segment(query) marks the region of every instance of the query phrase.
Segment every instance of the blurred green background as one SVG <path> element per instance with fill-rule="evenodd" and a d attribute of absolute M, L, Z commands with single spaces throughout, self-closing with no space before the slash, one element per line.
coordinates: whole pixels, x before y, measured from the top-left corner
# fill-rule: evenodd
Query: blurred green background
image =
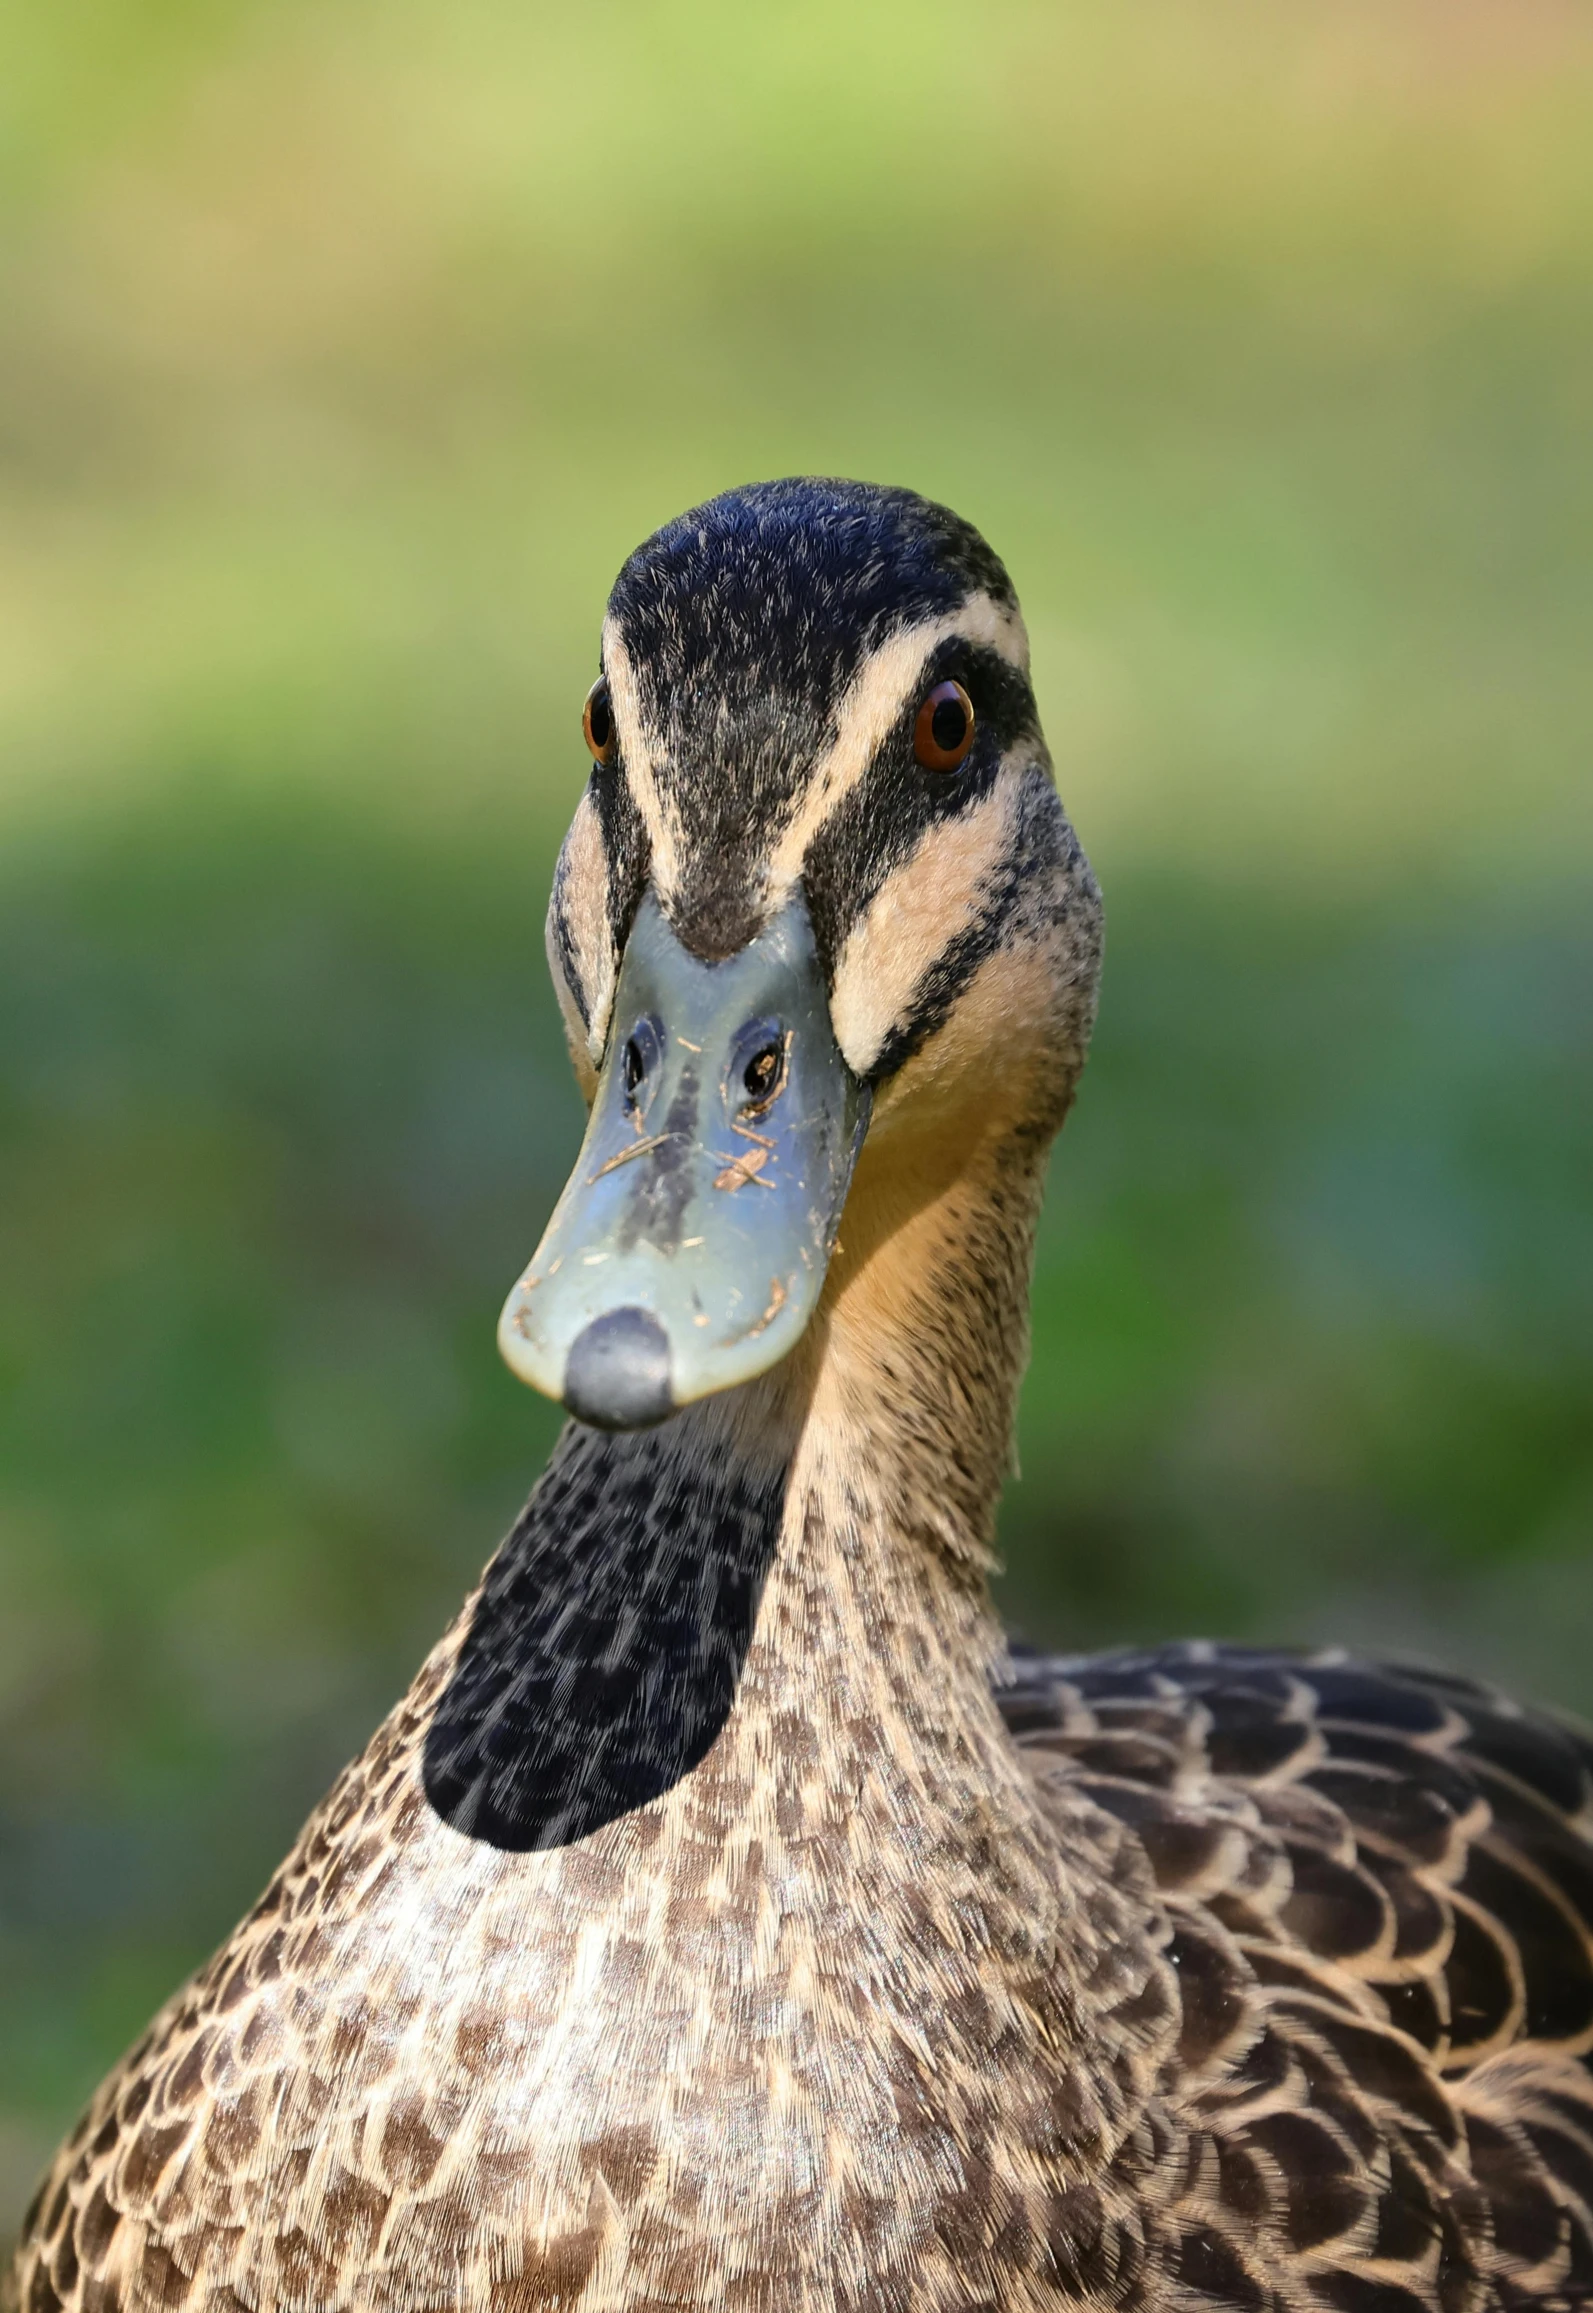
<path fill-rule="evenodd" d="M 1199 1629 L 1420 1648 L 1593 1710 L 1593 619 L 1593 21 L 1545 0 L 1252 0 L 730 5 L 730 0 L 62 0 L 0 21 L 0 2232 L 51 2137 L 142 2018 L 246 1905 L 319 1791 L 406 1680 L 536 1474 L 553 1422 L 496 1364 L 492 1323 L 573 1153 L 579 1120 L 539 949 L 550 858 L 584 776 L 578 721 L 607 581 L 632 543 L 680 508 L 737 480 L 806 469 L 909 482 L 968 513 L 1007 557 L 1027 607 L 1059 781 L 1108 892 L 1109 963 L 1097 1048 L 1047 1207 L 1018 1483 L 1005 1508 L 1008 1612 L 1073 1643 Z"/>

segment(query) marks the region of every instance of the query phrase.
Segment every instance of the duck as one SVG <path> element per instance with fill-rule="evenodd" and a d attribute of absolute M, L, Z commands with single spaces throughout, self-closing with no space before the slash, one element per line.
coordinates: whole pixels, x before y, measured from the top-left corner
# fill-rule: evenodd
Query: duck
<path fill-rule="evenodd" d="M 1593 1741 L 1479 1683 L 1417 1665 L 1195 1641 L 1087 1657 L 1026 1650 L 1003 1637 L 988 1592 L 1025 1343 L 1033 1234 L 1050 1150 L 1084 1067 L 1101 967 L 1102 904 L 1042 741 L 1022 616 L 1005 567 L 970 523 L 909 490 L 802 477 L 728 491 L 658 530 L 622 566 L 581 720 L 592 767 L 552 881 L 547 954 L 589 1120 L 573 1174 L 499 1324 L 508 1366 L 571 1415 L 522 1515 L 407 1693 L 315 1812 L 256 1906 L 115 2067 L 60 2152 L 26 2217 L 6 2302 L 21 2313 L 1034 2313 L 1067 2307 L 1159 2313 L 1566 2313 L 1593 2301 Z"/>

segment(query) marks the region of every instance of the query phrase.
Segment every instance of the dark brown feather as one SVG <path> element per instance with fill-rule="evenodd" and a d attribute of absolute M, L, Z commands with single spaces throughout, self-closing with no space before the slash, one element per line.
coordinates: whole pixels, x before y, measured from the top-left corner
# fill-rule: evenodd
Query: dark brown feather
<path fill-rule="evenodd" d="M 1174 2260 L 1187 2289 L 1222 2273 L 1229 2301 L 1448 2313 L 1593 2304 L 1593 1847 L 1593 1743 L 1579 1730 L 1522 1711 L 1488 1688 L 1412 1666 L 1365 1666 L 1340 1657 L 1188 1645 L 1084 1659 L 1019 1653 L 1001 1706 L 1046 1788 L 1079 1787 L 1137 1836 L 1175 1929 L 1169 1947 L 1184 2008 L 1176 2061 L 1164 2089 L 1194 2141 L 1209 2135 L 1216 2162 L 1200 2163 L 1202 2224 Z M 1271 2231 L 1285 2247 L 1256 2265 L 1256 2240 Z M 1243 2257 L 1273 2295 L 1248 2297 Z"/>

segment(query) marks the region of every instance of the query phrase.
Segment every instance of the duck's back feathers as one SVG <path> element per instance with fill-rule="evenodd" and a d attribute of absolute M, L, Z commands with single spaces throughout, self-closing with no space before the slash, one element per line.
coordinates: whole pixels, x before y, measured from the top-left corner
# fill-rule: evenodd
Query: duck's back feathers
<path fill-rule="evenodd" d="M 1086 1658 L 1017 1654 L 1001 1708 L 1038 1777 L 1062 1799 L 1085 1797 L 1119 1821 L 1151 1867 L 1183 2016 L 1162 2083 L 1171 2135 L 1143 2129 L 1122 2177 L 1147 2237 L 1111 2244 L 1112 2259 L 1148 2267 L 1143 2303 L 1192 2303 L 1396 2313 L 1593 2305 L 1593 1740 L 1476 1684 L 1410 1666 L 1369 1667 L 1346 1658 L 1191 1645 Z"/>

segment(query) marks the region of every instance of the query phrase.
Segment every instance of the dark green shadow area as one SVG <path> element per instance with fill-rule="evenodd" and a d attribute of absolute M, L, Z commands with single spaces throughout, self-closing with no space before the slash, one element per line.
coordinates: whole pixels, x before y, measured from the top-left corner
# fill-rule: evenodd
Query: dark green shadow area
<path fill-rule="evenodd" d="M 1108 963 L 1096 1047 L 1054 1169 L 1038 1255 L 1034 1347 L 1021 1424 L 1022 1482 L 1010 1489 L 1003 1518 L 1009 1617 L 1068 1646 L 1181 1634 L 1323 1640 L 1444 1656 L 1593 1714 L 1593 1097 L 1593 922 L 1579 890 L 1332 907 L 1123 880 L 1108 893 Z"/>
<path fill-rule="evenodd" d="M 408 1679 L 536 1475 L 557 1419 L 498 1366 L 492 1327 L 576 1149 L 580 1120 L 540 950 L 551 840 L 400 834 L 336 807 L 223 807 L 196 789 L 99 833 L 11 847 L 0 886 L 0 2082 L 42 2149 L 122 2043 L 249 1902 L 315 1797 Z M 1022 1463 L 1004 1515 L 1007 1610 L 1032 1630 L 1075 1643 L 1195 1630 L 1351 1639 L 1451 1653 L 1593 1709 L 1585 1636 L 1593 1616 L 1593 1212 L 1593 938 L 1585 896 L 1320 907 L 1123 877 L 1109 889 L 1110 959 L 1097 1051 L 1061 1152 L 1043 1232 Z"/>

